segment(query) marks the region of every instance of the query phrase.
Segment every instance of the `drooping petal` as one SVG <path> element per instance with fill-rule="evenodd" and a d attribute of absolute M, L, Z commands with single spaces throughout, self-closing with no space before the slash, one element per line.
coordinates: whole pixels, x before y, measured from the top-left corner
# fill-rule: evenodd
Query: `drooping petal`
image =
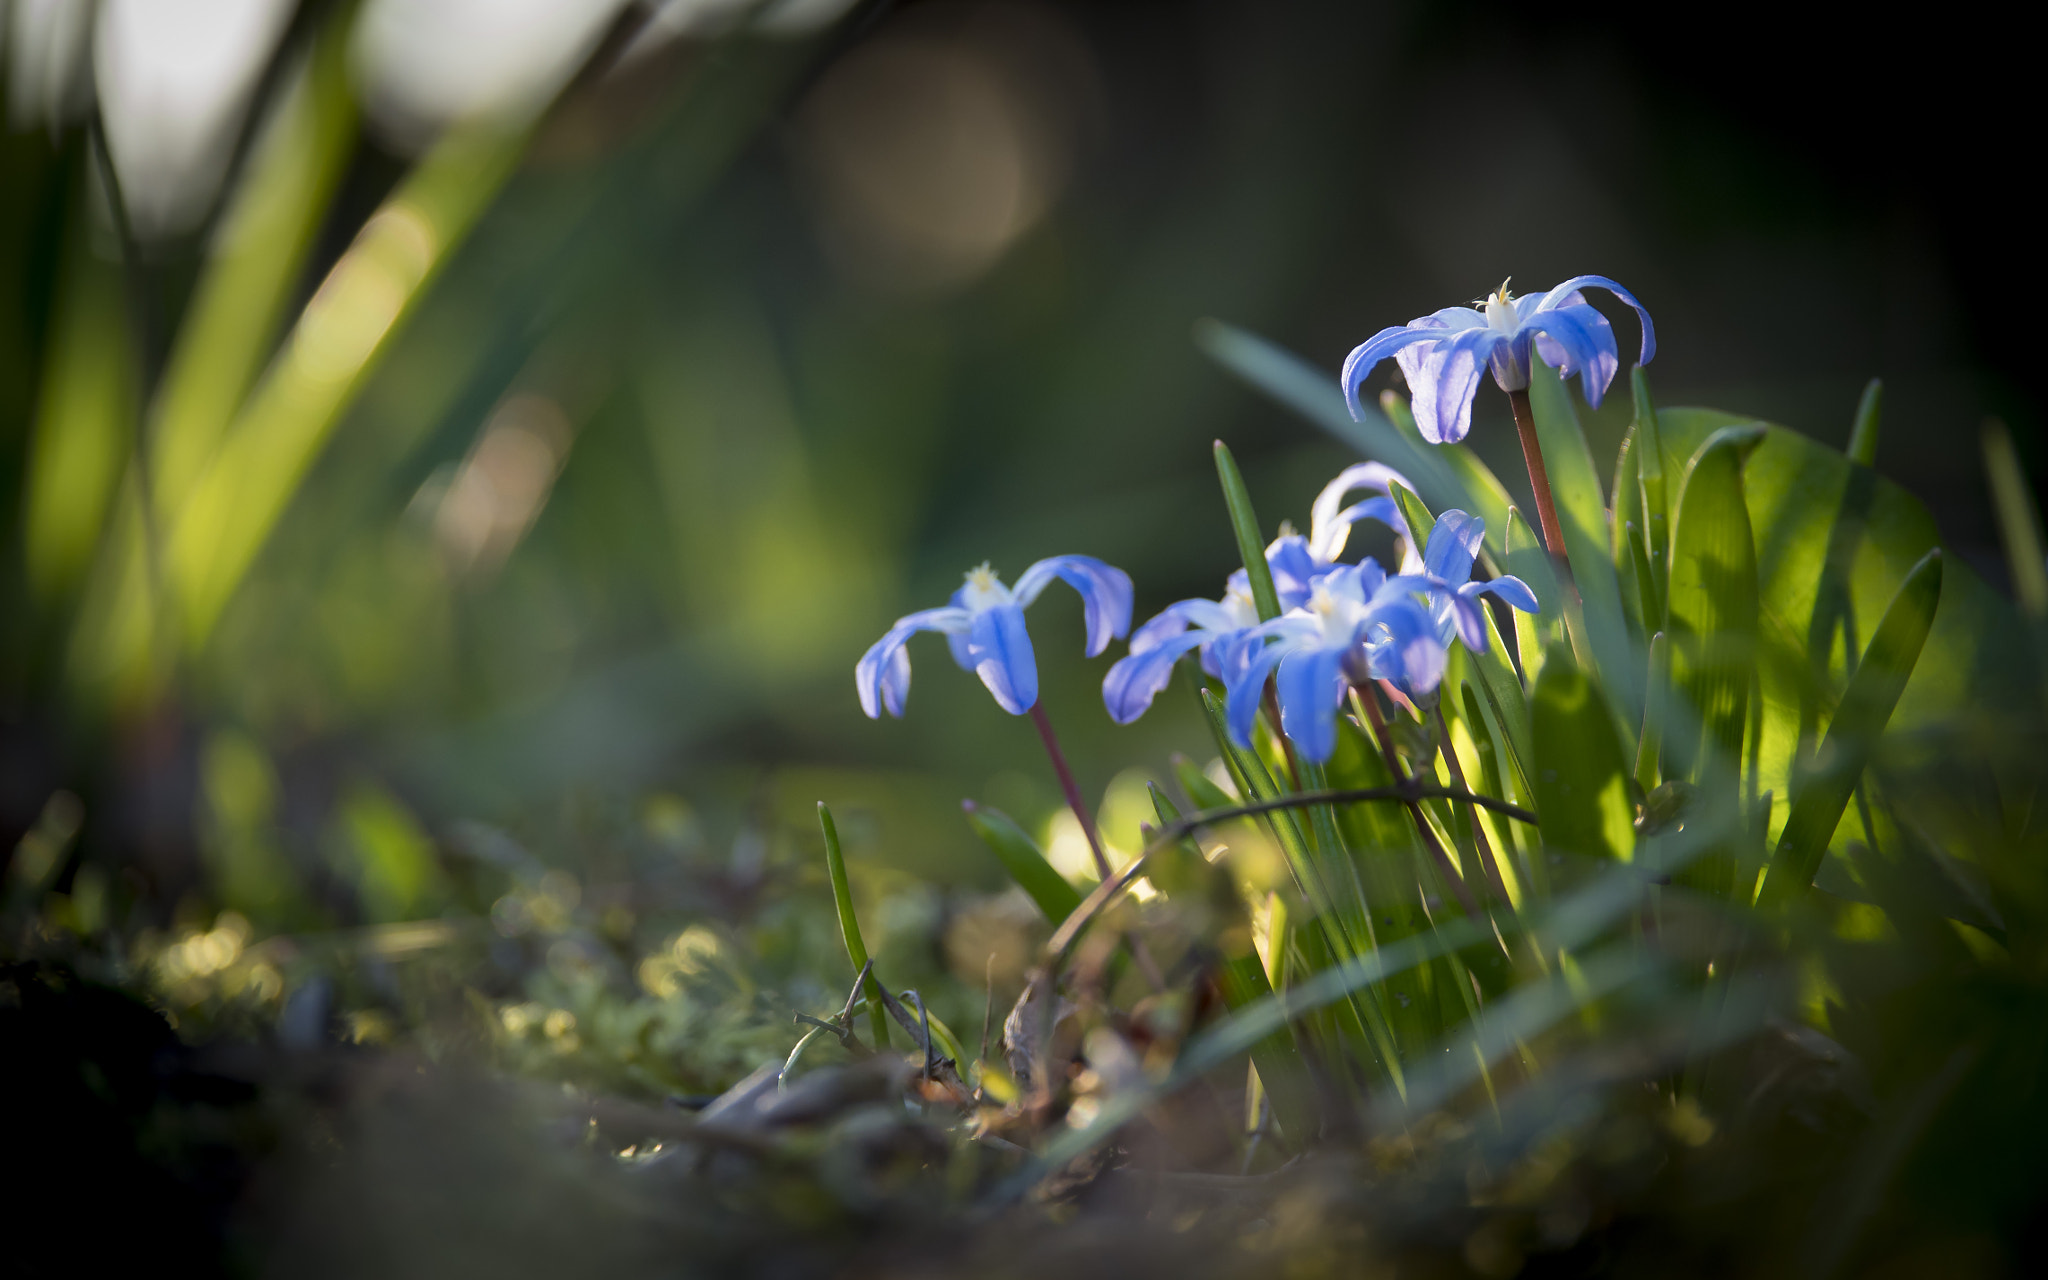
<path fill-rule="evenodd" d="M 1038 686 L 1035 658 L 1020 605 L 1002 604 L 974 614 L 970 632 L 969 653 L 975 664 L 973 669 L 1001 705 L 1010 714 L 1025 714 L 1037 700 Z"/>
<path fill-rule="evenodd" d="M 1366 635 L 1369 674 L 1376 679 L 1386 679 L 1412 695 L 1432 690 L 1441 679 L 1447 658 L 1434 621 L 1405 585 L 1403 579 L 1391 579 L 1374 598 Z"/>
<path fill-rule="evenodd" d="M 1489 322 L 1484 312 L 1470 306 L 1452 306 L 1437 310 L 1428 316 L 1418 318 L 1410 323 L 1414 326 L 1421 327 L 1433 325 L 1452 332 L 1487 326 Z"/>
<path fill-rule="evenodd" d="M 1539 354 L 1546 362 L 1560 367 L 1562 376 L 1582 375 L 1582 388 L 1589 406 L 1596 408 L 1618 370 L 1619 360 L 1611 325 L 1592 307 L 1582 305 L 1540 310 L 1523 327 L 1551 338 L 1551 343 L 1537 342 Z"/>
<path fill-rule="evenodd" d="M 1440 344 L 1425 363 L 1424 378 L 1431 387 L 1426 397 L 1418 390 L 1410 402 L 1421 434 L 1432 443 L 1456 443 L 1469 432 L 1471 405 L 1482 374 L 1496 351 L 1509 344 L 1509 336 L 1491 328 L 1466 330 Z"/>
<path fill-rule="evenodd" d="M 1385 519 L 1375 513 L 1361 511 L 1362 503 L 1344 509 L 1344 499 L 1357 489 L 1372 489 L 1383 495 L 1389 493 L 1391 484 L 1398 483 L 1412 491 L 1414 484 L 1396 470 L 1379 462 L 1363 462 L 1346 467 L 1321 490 L 1311 506 L 1310 546 L 1313 552 L 1324 561 L 1334 560 L 1346 541 L 1349 523 L 1364 518 Z"/>
<path fill-rule="evenodd" d="M 1053 556 L 1032 564 L 1020 577 L 1013 596 L 1019 608 L 1028 607 L 1055 577 L 1073 586 L 1083 599 L 1088 637 L 1086 653 L 1090 658 L 1101 653 L 1113 638 L 1122 638 L 1129 630 L 1134 594 L 1130 575 L 1096 558 L 1082 555 Z"/>
<path fill-rule="evenodd" d="M 1442 596 L 1450 608 L 1458 638 L 1474 653 L 1484 653 L 1489 649 L 1490 639 L 1482 606 L 1476 600 L 1461 593 L 1446 592 Z"/>
<path fill-rule="evenodd" d="M 1329 567 L 1311 553 L 1309 541 L 1297 534 L 1276 538 L 1266 549 L 1267 561 L 1283 611 L 1297 607 L 1306 600 L 1315 579 Z"/>
<path fill-rule="evenodd" d="M 1336 713 L 1342 698 L 1344 686 L 1342 668 L 1345 652 L 1337 648 L 1305 646 L 1291 653 L 1280 663 L 1275 681 L 1284 731 L 1305 758 L 1320 763 L 1328 760 L 1334 752 L 1336 741 Z"/>
<path fill-rule="evenodd" d="M 1583 287 L 1592 286 L 1606 289 L 1635 311 L 1641 324 L 1642 336 L 1638 364 L 1647 364 L 1654 358 L 1655 350 L 1654 326 L 1648 311 L 1628 290 L 1610 278 L 1596 275 L 1581 275 L 1564 282 L 1550 290 L 1537 309 L 1540 311 L 1564 306 L 1575 300 L 1572 296 Z"/>
<path fill-rule="evenodd" d="M 870 718 L 878 718 L 885 707 L 892 716 L 902 716 L 910 680 L 910 665 L 903 647 L 912 635 L 925 631 L 961 632 L 970 624 L 971 614 L 966 610 L 947 607 L 913 613 L 902 618 L 866 652 L 856 665 L 857 690 L 863 710 Z"/>
<path fill-rule="evenodd" d="M 1180 635 L 1191 627 L 1211 631 L 1230 630 L 1237 624 L 1229 611 L 1219 602 L 1197 598 L 1177 602 L 1168 606 L 1133 632 L 1130 637 L 1129 650 L 1130 654 L 1140 654 Z"/>
<path fill-rule="evenodd" d="M 1446 331 L 1442 327 L 1414 325 L 1410 326 L 1395 326 L 1384 329 L 1353 350 L 1345 360 L 1340 377 L 1348 406 L 1354 418 L 1361 418 L 1364 412 L 1359 399 L 1359 387 L 1381 361 L 1414 344 L 1438 341 L 1444 337 Z"/>
<path fill-rule="evenodd" d="M 971 649 L 971 642 L 967 628 L 947 634 L 947 641 L 951 657 L 962 670 L 973 673 L 976 667 L 976 661 Z"/>
<path fill-rule="evenodd" d="M 1210 634 L 1197 630 L 1171 637 L 1144 651 L 1130 653 L 1112 666 L 1102 683 L 1104 702 L 1112 719 L 1119 724 L 1130 724 L 1142 715 L 1171 679 L 1175 664 L 1181 656 L 1207 642 Z"/>
<path fill-rule="evenodd" d="M 1278 664 L 1297 644 L 1284 639 L 1253 652 L 1247 647 L 1248 659 L 1234 681 L 1228 684 L 1226 692 L 1226 718 L 1229 734 L 1233 742 L 1240 747 L 1249 747 L 1266 681 Z"/>
<path fill-rule="evenodd" d="M 1475 597 L 1482 594 L 1492 594 L 1517 610 L 1534 613 L 1539 611 L 1540 605 L 1532 589 L 1522 579 L 1505 575 L 1489 581 L 1466 583 L 1457 589 L 1460 596 Z"/>
<path fill-rule="evenodd" d="M 1453 587 L 1470 579 L 1472 566 L 1483 542 L 1484 520 L 1459 510 L 1448 510 L 1439 515 L 1430 533 L 1423 559 L 1425 573 Z"/>

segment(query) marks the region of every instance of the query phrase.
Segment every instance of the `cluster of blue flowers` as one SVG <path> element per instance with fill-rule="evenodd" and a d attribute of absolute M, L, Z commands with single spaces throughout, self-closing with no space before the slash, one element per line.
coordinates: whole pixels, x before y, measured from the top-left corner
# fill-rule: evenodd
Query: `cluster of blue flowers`
<path fill-rule="evenodd" d="M 1113 720 L 1128 725 L 1147 710 L 1183 656 L 1196 652 L 1203 671 L 1224 683 L 1229 734 L 1248 746 L 1269 679 L 1277 696 L 1282 730 L 1305 759 L 1325 762 L 1337 746 L 1337 718 L 1348 688 L 1379 680 L 1416 704 L 1429 701 L 1444 676 L 1453 642 L 1482 652 L 1491 640 L 1479 597 L 1490 594 L 1517 610 L 1537 611 L 1535 593 L 1517 577 L 1471 581 L 1485 522 L 1458 509 L 1442 513 L 1419 545 L 1391 495 L 1391 485 L 1414 486 L 1382 463 L 1360 463 L 1337 475 L 1313 503 L 1308 536 L 1284 532 L 1264 552 L 1282 613 L 1262 622 L 1244 569 L 1231 574 L 1222 598 L 1177 601 L 1140 627 L 1103 682 L 1104 701 Z M 1527 388 L 1531 354 L 1580 382 L 1595 407 L 1620 366 L 1609 322 L 1584 300 L 1582 288 L 1604 287 L 1637 311 L 1643 325 L 1640 361 L 1648 362 L 1656 346 L 1650 318 L 1632 294 L 1607 277 L 1580 275 L 1545 293 L 1516 297 L 1504 286 L 1474 307 L 1452 307 L 1382 331 L 1352 352 L 1342 371 L 1343 390 L 1356 416 L 1360 383 L 1387 357 L 1401 364 L 1419 430 L 1432 443 L 1456 442 L 1469 430 L 1471 402 L 1484 369 L 1510 394 Z M 979 676 L 1006 712 L 1037 715 L 1037 670 L 1022 611 L 1056 578 L 1072 585 L 1085 600 L 1089 657 L 1129 632 L 1134 591 L 1128 574 L 1090 556 L 1052 557 L 1029 566 L 1012 590 L 985 564 L 969 572 L 948 606 L 902 617 L 861 659 L 855 671 L 861 703 L 868 716 L 901 715 L 911 678 L 905 642 L 920 630 L 945 633 L 956 663 Z M 1399 535 L 1403 554 L 1399 573 L 1391 574 L 1370 557 L 1351 565 L 1340 561 L 1351 527 L 1361 520 L 1378 520 Z M 1345 500 L 1362 489 L 1376 494 L 1347 506 Z"/>
<path fill-rule="evenodd" d="M 1484 522 L 1459 510 L 1440 515 L 1419 554 L 1387 488 L 1406 479 L 1378 463 L 1351 466 L 1326 487 L 1313 506 L 1310 535 L 1284 534 L 1265 549 L 1283 614 L 1261 623 L 1244 569 L 1233 572 L 1221 600 L 1193 599 L 1171 604 L 1131 635 L 1128 654 L 1113 665 L 1104 682 L 1104 701 L 1113 720 L 1128 724 L 1144 713 L 1184 655 L 1197 651 L 1203 670 L 1224 682 L 1231 734 L 1247 744 L 1267 679 L 1275 680 L 1284 731 L 1306 758 L 1322 762 L 1335 750 L 1335 718 L 1349 684 L 1385 680 L 1412 700 L 1427 699 L 1442 678 L 1453 641 L 1484 650 L 1490 637 L 1477 597 L 1491 593 L 1516 608 L 1535 611 L 1535 594 L 1516 577 L 1469 581 Z M 979 676 L 1006 712 L 1025 715 L 1037 702 L 1037 670 L 1022 611 L 1056 578 L 1070 583 L 1084 599 L 1090 657 L 1129 632 L 1133 592 L 1129 575 L 1090 556 L 1060 556 L 1037 562 L 1009 589 L 987 564 L 970 571 L 948 606 L 906 615 L 866 652 L 855 670 L 862 707 L 870 717 L 902 714 L 911 676 L 906 641 L 921 630 L 945 633 L 957 664 Z M 1404 544 L 1403 572 L 1391 576 L 1370 556 L 1355 565 L 1339 562 L 1352 523 L 1376 519 L 1400 534 Z M 1379 495 L 1340 509 L 1343 499 L 1360 488 L 1378 489 Z"/>

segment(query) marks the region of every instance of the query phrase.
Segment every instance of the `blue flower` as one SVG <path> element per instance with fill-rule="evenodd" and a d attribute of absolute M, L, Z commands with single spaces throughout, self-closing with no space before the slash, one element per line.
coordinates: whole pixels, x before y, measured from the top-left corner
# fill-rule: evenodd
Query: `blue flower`
<path fill-rule="evenodd" d="M 1306 604 L 1252 630 L 1244 640 L 1246 655 L 1226 695 L 1226 717 L 1232 739 L 1247 747 L 1267 678 L 1274 676 L 1283 730 L 1306 759 L 1327 761 L 1337 744 L 1335 719 L 1348 685 L 1375 679 L 1394 679 L 1419 690 L 1435 688 L 1447 659 L 1435 625 L 1414 589 L 1388 577 L 1375 561 L 1368 559 L 1358 565 L 1339 568 L 1319 578 Z"/>
<path fill-rule="evenodd" d="M 1014 590 L 1006 586 L 986 563 L 969 572 L 948 606 L 905 615 L 862 656 L 855 670 L 861 706 L 869 718 L 878 718 L 884 706 L 893 717 L 902 715 L 912 672 L 904 646 L 911 636 L 924 630 L 945 633 L 957 665 L 978 675 L 1004 709 L 1019 716 L 1028 712 L 1038 699 L 1036 662 L 1022 613 L 1056 577 L 1072 585 L 1084 600 L 1089 657 L 1101 653 L 1110 641 L 1128 633 L 1134 592 L 1128 574 L 1091 556 L 1055 556 L 1034 563 L 1021 575 Z"/>
<path fill-rule="evenodd" d="M 1471 404 L 1482 369 L 1490 369 L 1504 391 L 1517 392 L 1529 386 L 1530 350 L 1567 378 L 1580 374 L 1587 403 L 1596 409 L 1619 368 L 1618 348 L 1608 321 L 1582 298 L 1583 286 L 1606 288 L 1637 312 L 1643 329 L 1638 363 L 1647 364 L 1656 352 L 1652 318 L 1637 299 L 1618 283 L 1600 275 L 1574 276 L 1546 293 L 1514 297 L 1505 284 L 1483 302 L 1482 307 L 1449 307 L 1401 326 L 1386 328 L 1349 353 L 1340 378 L 1353 416 L 1362 416 L 1358 389 L 1368 375 L 1388 356 L 1396 358 L 1410 387 L 1412 409 L 1420 432 L 1432 443 L 1457 442 L 1469 431 Z"/>
<path fill-rule="evenodd" d="M 1491 593 L 1515 608 L 1534 613 L 1539 604 L 1527 584 L 1511 576 L 1477 583 L 1468 580 L 1485 531 L 1483 520 L 1455 510 L 1442 513 L 1433 527 L 1417 571 L 1390 577 L 1370 558 L 1355 566 L 1335 569 L 1317 578 L 1307 603 L 1246 633 L 1236 644 L 1225 705 L 1232 739 L 1248 746 L 1266 678 L 1274 676 L 1283 730 L 1306 759 L 1327 761 L 1336 744 L 1336 720 L 1347 686 L 1371 680 L 1386 680 L 1412 700 L 1429 696 L 1442 681 L 1453 639 L 1462 640 L 1469 650 L 1483 652 L 1491 642 L 1479 596 Z"/>
<path fill-rule="evenodd" d="M 1143 714 L 1170 680 L 1175 662 L 1190 650 L 1198 650 L 1204 671 L 1230 684 L 1248 654 L 1240 642 L 1259 622 L 1247 575 L 1241 568 L 1228 578 L 1226 593 L 1220 600 L 1188 599 L 1168 606 L 1132 634 L 1128 655 L 1113 666 L 1103 684 L 1104 703 L 1117 724 L 1130 724 Z M 1312 505 L 1309 536 L 1287 533 L 1267 546 L 1266 557 L 1283 611 L 1307 603 L 1318 580 L 1336 569 L 1353 523 L 1374 518 L 1394 529 L 1408 543 L 1407 560 L 1420 569 L 1407 528 L 1388 492 L 1391 482 L 1412 488 L 1406 477 L 1382 464 L 1367 462 L 1348 467 L 1324 487 Z M 1343 500 L 1359 489 L 1377 490 L 1380 495 L 1346 506 Z"/>
<path fill-rule="evenodd" d="M 1389 579 L 1389 586 L 1416 592 L 1428 600 L 1441 643 L 1447 647 L 1454 633 L 1471 650 L 1483 652 L 1491 642 L 1478 596 L 1492 594 L 1514 608 L 1533 613 L 1540 608 L 1532 589 L 1520 579 L 1509 575 L 1481 582 L 1470 581 L 1472 567 L 1483 540 L 1484 519 L 1451 509 L 1438 517 L 1430 533 L 1420 572 Z"/>

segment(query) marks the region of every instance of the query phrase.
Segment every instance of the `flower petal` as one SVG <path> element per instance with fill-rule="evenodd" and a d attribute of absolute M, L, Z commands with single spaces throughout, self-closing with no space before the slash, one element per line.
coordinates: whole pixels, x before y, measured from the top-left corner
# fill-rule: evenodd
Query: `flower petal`
<path fill-rule="evenodd" d="M 1491 594 L 1518 610 L 1532 613 L 1540 611 L 1540 605 L 1532 589 L 1522 580 L 1517 577 L 1505 575 L 1488 581 L 1466 583 L 1457 589 L 1460 596 L 1473 597 L 1483 594 Z"/>
<path fill-rule="evenodd" d="M 1471 404 L 1482 374 L 1494 353 L 1509 342 L 1509 336 L 1491 328 L 1466 330 L 1441 343 L 1424 363 L 1424 387 L 1412 386 L 1411 407 L 1422 435 L 1432 443 L 1456 443 L 1469 432 Z"/>
<path fill-rule="evenodd" d="M 1005 603 L 974 614 L 969 635 L 969 652 L 975 671 L 1001 706 L 1012 714 L 1025 714 L 1037 700 L 1038 686 L 1035 658 L 1024 620 L 1022 606 Z"/>
<path fill-rule="evenodd" d="M 1228 730 L 1233 743 L 1242 748 L 1251 747 L 1252 732 L 1267 679 L 1279 662 L 1301 642 L 1284 639 L 1251 653 L 1249 642 L 1247 646 L 1248 660 L 1226 689 L 1226 718 Z"/>
<path fill-rule="evenodd" d="M 1086 653 L 1090 658 L 1101 653 L 1113 638 L 1122 638 L 1129 630 L 1134 594 L 1130 575 L 1096 558 L 1082 555 L 1053 556 L 1032 564 L 1020 577 L 1013 595 L 1018 608 L 1028 607 L 1055 577 L 1074 587 L 1084 601 L 1088 639 Z"/>
<path fill-rule="evenodd" d="M 1592 286 L 1606 289 L 1635 311 L 1643 329 L 1638 364 L 1647 364 L 1654 358 L 1655 350 L 1654 326 L 1648 311 L 1628 290 L 1610 278 L 1596 275 L 1582 275 L 1563 282 L 1548 292 L 1538 311 L 1566 306 L 1575 299 L 1570 296 L 1583 287 Z"/>
<path fill-rule="evenodd" d="M 1412 695 L 1433 689 L 1441 679 L 1447 656 L 1428 611 L 1402 585 L 1403 579 L 1392 579 L 1375 598 L 1366 636 L 1369 674 L 1374 678 L 1388 680 Z"/>
<path fill-rule="evenodd" d="M 1279 665 L 1276 682 L 1283 729 L 1303 756 L 1320 764 L 1330 758 L 1336 746 L 1336 713 L 1341 702 L 1344 686 L 1341 668 L 1346 651 L 1334 648 L 1305 646 L 1288 655 Z"/>
<path fill-rule="evenodd" d="M 1416 343 L 1440 341 L 1446 332 L 1441 326 L 1418 326 L 1395 326 L 1384 329 L 1353 350 L 1345 360 L 1340 377 L 1347 404 L 1354 419 L 1362 418 L 1363 409 L 1359 399 L 1359 387 L 1381 361 Z"/>
<path fill-rule="evenodd" d="M 1266 556 L 1282 611 L 1291 610 L 1305 603 L 1316 579 L 1329 570 L 1329 565 L 1312 554 L 1309 541 L 1299 535 L 1288 535 L 1274 540 L 1266 549 Z"/>
<path fill-rule="evenodd" d="M 955 632 L 965 630 L 972 616 L 964 609 L 946 607 L 917 612 L 903 617 L 863 655 L 856 666 L 857 690 L 863 710 L 871 718 L 878 718 L 885 707 L 892 716 L 901 717 L 907 696 L 911 671 L 904 645 L 912 635 L 925 631 Z"/>
<path fill-rule="evenodd" d="M 1237 624 L 1227 609 L 1217 601 L 1197 598 L 1177 602 L 1166 607 L 1130 635 L 1129 650 L 1130 654 L 1139 654 L 1177 637 L 1191 627 L 1207 631 L 1224 631 L 1233 629 Z"/>
<path fill-rule="evenodd" d="M 1335 558 L 1335 552 L 1324 553 L 1323 546 L 1332 536 L 1333 524 L 1339 520 L 1345 498 L 1358 489 L 1369 489 L 1387 495 L 1393 482 L 1411 490 L 1415 487 L 1404 475 L 1382 463 L 1362 462 L 1347 467 L 1323 487 L 1311 506 L 1310 544 L 1319 557 L 1327 561 Z M 1345 540 L 1344 536 L 1334 536 L 1335 547 L 1340 550 Z M 1368 518 L 1360 514 L 1352 519 Z M 1353 512 L 1356 507 L 1344 509 Z"/>
<path fill-rule="evenodd" d="M 1582 375 L 1582 388 L 1589 405 L 1596 408 L 1619 368 L 1619 360 L 1611 325 L 1593 307 L 1581 305 L 1537 311 L 1523 327 L 1547 336 L 1551 341 L 1538 340 L 1538 353 L 1548 363 L 1561 367 L 1562 376 Z"/>
<path fill-rule="evenodd" d="M 1453 587 L 1469 580 L 1473 563 L 1483 542 L 1484 520 L 1460 510 L 1448 510 L 1439 515 L 1430 533 L 1423 559 L 1425 572 Z"/>
<path fill-rule="evenodd" d="M 1105 705 L 1112 719 L 1119 724 L 1130 724 L 1142 715 L 1170 680 L 1177 660 L 1187 652 L 1208 642 L 1210 635 L 1202 631 L 1189 631 L 1165 640 L 1146 650 L 1131 653 L 1114 664 L 1105 677 L 1102 688 Z"/>

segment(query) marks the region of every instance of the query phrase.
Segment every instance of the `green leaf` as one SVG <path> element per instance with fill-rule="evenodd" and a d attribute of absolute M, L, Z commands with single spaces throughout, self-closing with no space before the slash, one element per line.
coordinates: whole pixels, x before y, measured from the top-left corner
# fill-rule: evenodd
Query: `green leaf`
<path fill-rule="evenodd" d="M 1664 744 L 1665 773 L 1700 783 L 1708 769 L 1733 770 L 1740 758 L 1757 647 L 1758 603 L 1757 560 L 1743 491 L 1742 458 L 1762 434 L 1752 426 L 1721 430 L 1702 445 L 1686 468 L 1673 535 L 1668 610 L 1674 685 L 1695 717 L 1695 730 L 1667 719 Z"/>
<path fill-rule="evenodd" d="M 1596 469 L 1568 393 L 1556 371 L 1534 360 L 1528 393 L 1565 541 L 1568 561 L 1582 602 L 1588 643 L 1605 689 L 1632 718 L 1640 712 L 1640 684 L 1623 615 L 1619 587 L 1610 550 L 1609 524 Z"/>
<path fill-rule="evenodd" d="M 1806 773 L 1779 840 L 1764 886 L 1763 901 L 1773 905 L 1791 900 L 1810 885 L 1858 781 L 1919 660 L 1940 603 L 1944 560 L 1935 549 L 1908 575 L 1857 666 L 1814 764 Z"/>
<path fill-rule="evenodd" d="M 1524 687 L 1508 664 L 1505 644 L 1492 609 L 1487 609 L 1486 616 L 1489 644 L 1485 653 L 1466 653 L 1485 700 L 1503 731 L 1508 758 L 1521 781 L 1522 792 L 1529 795 L 1534 763 L 1530 711 Z M 1514 610 L 1518 627 L 1528 615 Z"/>
<path fill-rule="evenodd" d="M 1214 457 L 1226 504 L 1243 563 L 1249 578 L 1254 601 L 1262 621 L 1270 621 L 1280 615 L 1280 606 L 1264 551 L 1265 541 L 1246 487 L 1229 448 L 1219 439 L 1214 444 Z"/>
<path fill-rule="evenodd" d="M 1533 705 L 1535 759 L 1539 765 L 1534 787 L 1544 846 L 1586 857 L 1631 860 L 1634 846 L 1633 809 L 1622 748 L 1610 711 L 1599 688 L 1578 667 L 1567 647 L 1557 643 L 1545 657 Z"/>
<path fill-rule="evenodd" d="M 968 800 L 961 804 L 971 827 L 998 858 L 1011 878 L 1033 901 L 1049 921 L 1056 926 L 1067 919 L 1081 903 L 1081 895 L 1048 861 L 1034 840 L 1008 816 L 999 810 Z"/>
<path fill-rule="evenodd" d="M 862 937 L 853 904 L 840 841 L 835 823 L 826 804 L 820 800 L 817 807 L 825 846 L 827 865 L 844 942 L 855 973 L 867 968 L 870 958 Z M 879 980 L 870 971 L 865 987 L 873 1035 L 878 1049 L 885 1050 L 891 1045 Z"/>
<path fill-rule="evenodd" d="M 1881 379 L 1873 378 L 1866 384 L 1856 412 L 1846 453 L 1849 460 L 1866 467 L 1873 466 L 1878 445 L 1883 385 Z"/>

